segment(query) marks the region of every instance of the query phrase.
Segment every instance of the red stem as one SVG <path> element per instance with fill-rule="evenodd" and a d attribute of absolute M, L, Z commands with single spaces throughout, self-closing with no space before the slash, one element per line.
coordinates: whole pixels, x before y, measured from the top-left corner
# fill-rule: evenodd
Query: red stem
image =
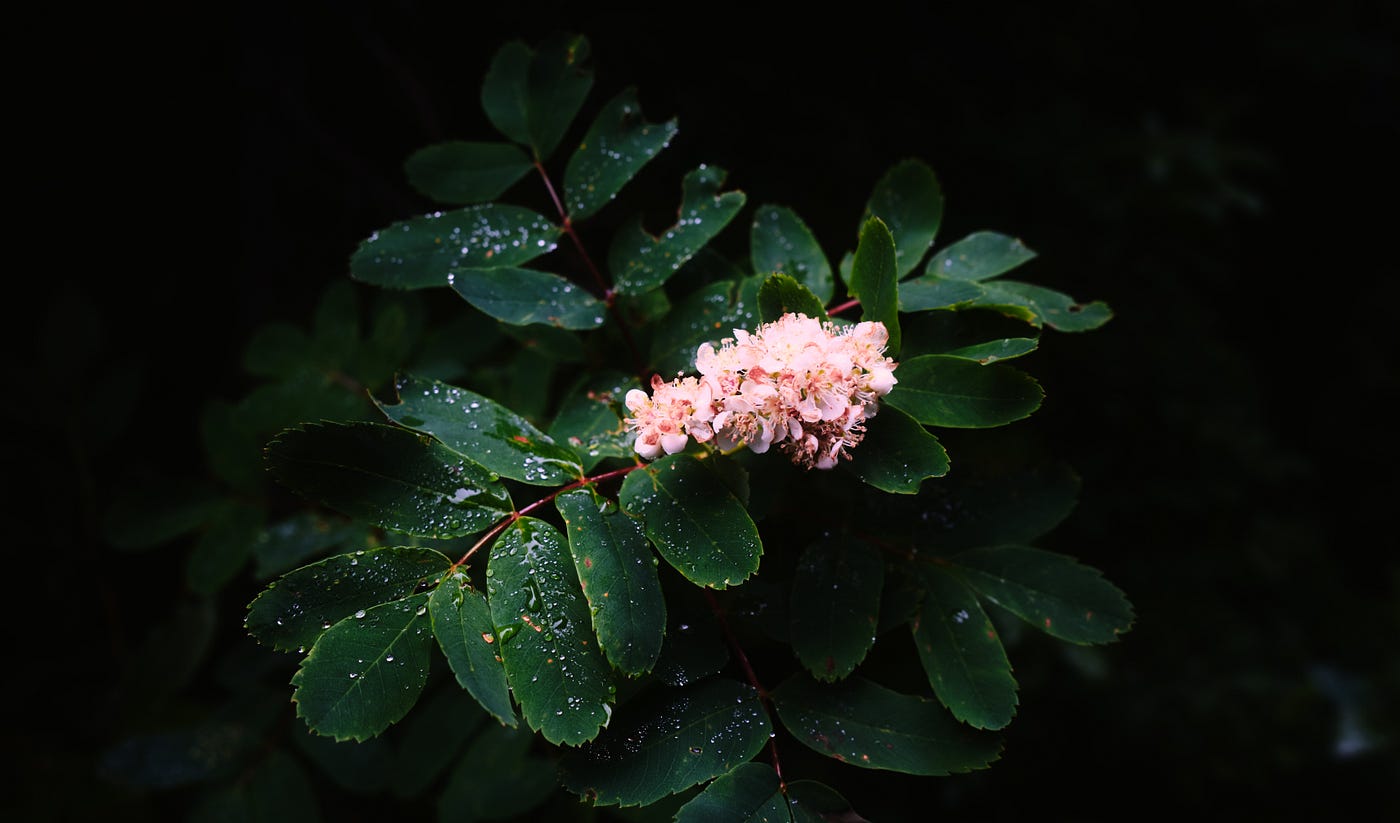
<path fill-rule="evenodd" d="M 848 310 L 860 304 L 859 299 L 851 299 L 834 307 L 827 312 L 828 316 L 835 315 Z"/>
<path fill-rule="evenodd" d="M 506 516 L 492 526 L 448 571 L 449 573 L 466 564 L 472 555 L 511 525 L 527 514 L 547 504 L 565 492 L 625 475 L 641 467 L 641 462 L 633 465 L 613 470 L 591 477 L 585 477 L 568 484 Z"/>
<path fill-rule="evenodd" d="M 761 701 L 770 718 L 770 723 L 776 714 L 769 692 L 758 679 L 756 673 L 736 636 L 731 629 L 712 590 L 704 587 L 703 591 L 709 606 L 741 666 L 751 686 L 757 691 Z M 770 750 L 774 769 L 780 780 L 780 789 L 786 793 L 786 785 L 783 775 L 775 738 L 770 738 Z"/>
<path fill-rule="evenodd" d="M 620 311 L 616 306 L 616 292 L 608 285 L 606 280 L 589 255 L 573 225 L 571 219 L 556 191 L 542 163 L 536 158 L 534 164 L 560 217 L 563 230 L 569 237 L 597 285 L 607 309 L 617 324 L 634 363 L 634 370 L 643 384 L 647 384 L 647 376 L 644 372 L 643 363 L 630 330 Z"/>

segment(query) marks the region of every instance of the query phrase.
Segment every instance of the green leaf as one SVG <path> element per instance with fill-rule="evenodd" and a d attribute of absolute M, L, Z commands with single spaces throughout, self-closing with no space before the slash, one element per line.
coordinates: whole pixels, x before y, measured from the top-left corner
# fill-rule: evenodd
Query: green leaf
<path fill-rule="evenodd" d="M 231 503 L 214 517 L 189 554 L 186 567 L 186 581 L 197 594 L 213 595 L 233 578 L 245 565 L 262 531 L 263 513 L 261 509 L 245 504 Z"/>
<path fill-rule="evenodd" d="M 526 112 L 530 144 L 540 160 L 547 160 L 558 145 L 588 94 L 593 84 L 593 72 L 582 67 L 589 56 L 590 48 L 587 38 L 576 34 L 557 34 L 539 45 L 530 64 L 526 85 Z"/>
<path fill-rule="evenodd" d="M 1024 245 L 1019 239 L 990 231 L 982 231 L 971 234 L 936 253 L 925 268 L 924 275 L 967 281 L 980 281 L 995 277 L 1013 269 L 1036 257 L 1035 253 Z"/>
<path fill-rule="evenodd" d="M 635 88 L 628 88 L 611 100 L 598 115 L 566 167 L 564 179 L 565 193 L 564 202 L 572 220 L 578 221 L 594 214 L 611 200 L 677 133 L 677 122 L 674 118 L 661 124 L 645 122 Z"/>
<path fill-rule="evenodd" d="M 554 250 L 561 230 L 542 216 L 528 209 L 510 205 L 486 204 L 445 212 L 437 212 L 395 223 L 374 233 L 359 245 L 350 260 L 350 275 L 357 280 L 386 288 L 413 289 L 449 286 L 452 273 L 464 269 L 518 266 Z"/>
<path fill-rule="evenodd" d="M 484 717 L 477 707 L 457 690 L 448 686 L 437 691 L 421 703 L 404 723 L 390 782 L 395 797 L 409 798 L 418 796 L 446 769 L 469 737 L 479 728 Z"/>
<path fill-rule="evenodd" d="M 566 329 L 594 329 L 603 324 L 607 309 L 605 305 L 586 291 L 559 275 L 522 268 L 502 267 L 477 269 L 459 269 L 448 276 L 454 290 L 480 311 L 500 321 L 514 325 L 546 324 Z"/>
<path fill-rule="evenodd" d="M 657 681 L 671 687 L 691 685 L 720 672 L 730 660 L 729 646 L 702 590 L 687 584 L 680 584 L 667 591 L 667 629 L 661 654 L 652 672 Z M 672 576 L 667 582 L 676 581 Z"/>
<path fill-rule="evenodd" d="M 444 538 L 471 534 L 484 530 L 513 510 L 508 493 L 493 475 L 442 444 L 405 429 L 371 423 L 343 424 L 323 422 L 285 431 L 267 447 L 268 466 L 276 479 L 309 499 L 390 530 L 420 536 Z"/>
<path fill-rule="evenodd" d="M 753 758 L 767 743 L 772 726 L 754 688 L 728 679 L 712 679 L 680 690 L 658 689 L 621 708 L 606 733 L 577 752 L 566 755 L 561 765 L 563 786 L 599 805 L 642 806 L 716 777 Z"/>
<path fill-rule="evenodd" d="M 882 406 L 876 419 L 867 423 L 865 439 L 852 450 L 851 470 L 865 483 L 886 492 L 906 494 L 917 493 L 923 480 L 929 477 L 940 477 L 948 472 L 949 463 L 946 451 L 938 439 L 906 413 L 893 406 Z"/>
<path fill-rule="evenodd" d="M 577 745 L 594 737 L 607 722 L 613 691 L 607 664 L 598 650 L 590 627 L 589 614 L 562 535 L 546 522 L 529 517 L 517 519 L 494 543 L 488 566 L 488 592 L 491 614 L 508 681 L 528 725 L 554 744 Z"/>
<path fill-rule="evenodd" d="M 796 739 L 821 754 L 855 766 L 931 776 L 940 776 L 983 768 L 998 758 L 1002 744 L 995 735 L 970 729 L 959 723 L 937 702 L 914 696 L 900 694 L 856 675 L 832 685 L 819 684 L 802 673 L 786 681 L 772 695 L 780 719 Z"/>
<path fill-rule="evenodd" d="M 651 359 L 658 374 L 670 374 L 693 369 L 696 351 L 701 344 L 731 337 L 735 328 L 752 329 L 759 323 L 758 292 L 765 278 L 753 275 L 740 281 L 723 281 L 712 283 L 693 292 L 680 302 L 663 323 L 656 329 L 651 348 Z"/>
<path fill-rule="evenodd" d="M 1036 627 L 1055 637 L 1074 643 L 1087 644 L 1111 642 L 1130 629 L 1134 619 L 1133 609 L 1122 592 L 1102 577 L 1098 570 L 1080 564 L 1068 556 L 1024 546 L 1001 546 L 969 550 L 947 558 L 947 564 L 984 598 L 1004 608 Z"/>
<path fill-rule="evenodd" d="M 798 313 L 823 321 L 829 320 L 821 300 L 805 286 L 787 274 L 776 273 L 768 276 L 763 282 L 758 294 L 760 319 L 764 322 L 773 322 L 786 313 Z"/>
<path fill-rule="evenodd" d="M 1024 319 L 1038 328 L 1045 324 L 1061 332 L 1087 331 L 1100 327 L 1112 317 L 1112 311 L 1105 302 L 1080 303 L 1063 293 L 1043 287 L 1016 281 L 998 280 L 983 284 L 984 296 L 972 305 L 1002 311 Z"/>
<path fill-rule="evenodd" d="M 535 738 L 526 730 L 491 726 L 477 735 L 453 770 L 437 803 L 437 823 L 473 823 L 477 821 L 517 819 L 544 803 L 557 786 L 554 766 L 549 760 L 528 753 Z"/>
<path fill-rule="evenodd" d="M 785 207 L 770 205 L 759 206 L 755 213 L 750 235 L 750 254 L 753 270 L 757 274 L 781 273 L 789 275 L 808 288 L 823 305 L 833 297 L 834 289 L 832 269 L 820 246 L 808 227 L 796 213 Z"/>
<path fill-rule="evenodd" d="M 286 574 L 270 585 L 250 605 L 244 628 L 260 642 L 282 651 L 299 650 L 312 647 L 326 630 L 343 619 L 378 604 L 410 597 L 422 586 L 437 580 L 452 563 L 444 555 L 430 549 L 398 547 L 360 551 L 330 558 Z"/>
<path fill-rule="evenodd" d="M 615 504 L 589 488 L 571 491 L 556 497 L 555 504 L 566 525 L 570 552 L 592 617 L 593 628 L 606 657 L 614 667 L 632 676 L 651 671 L 661 651 L 666 622 L 666 610 L 654 559 L 640 522 L 620 512 Z"/>
<path fill-rule="evenodd" d="M 578 386 L 563 402 L 548 431 L 549 436 L 558 443 L 567 445 L 578 457 L 585 472 L 589 471 L 607 457 L 629 457 L 634 453 L 627 428 L 620 410 L 628 390 L 641 387 L 637 379 L 615 371 L 604 371 L 593 375 Z"/>
<path fill-rule="evenodd" d="M 1027 543 L 1049 532 L 1069 515 L 1076 505 L 1081 483 L 1079 477 L 1067 465 L 1055 464 L 1028 468 L 989 477 L 949 479 L 938 487 L 926 490 L 918 499 L 923 511 L 914 515 L 924 528 L 921 539 L 945 551 L 997 545 Z"/>
<path fill-rule="evenodd" d="M 947 356 L 974 361 L 983 365 L 1019 357 L 1034 351 L 1038 346 L 1038 338 L 1002 338 L 939 352 Z"/>
<path fill-rule="evenodd" d="M 675 823 L 711 823 L 715 821 L 734 821 L 738 823 L 773 823 L 790 820 L 787 799 L 783 792 L 780 779 L 772 766 L 750 761 L 717 778 L 702 792 L 683 806 L 675 816 Z"/>
<path fill-rule="evenodd" d="M 441 203 L 460 205 L 483 203 L 497 198 L 525 175 L 533 167 L 530 159 L 518 146 L 500 142 L 474 142 L 455 140 L 424 147 L 412 154 L 404 164 L 408 181 L 420 193 Z"/>
<path fill-rule="evenodd" d="M 663 457 L 630 473 L 624 481 L 619 494 L 619 501 L 626 510 L 643 518 L 647 537 L 667 561 L 693 583 L 718 589 L 741 583 L 758 569 L 762 548 L 758 532 L 744 507 L 720 478 L 696 458 L 682 453 Z"/>
<path fill-rule="evenodd" d="M 655 238 L 646 232 L 639 217 L 615 235 L 609 251 L 608 263 L 617 291 L 623 294 L 641 294 L 659 287 L 729 223 L 743 206 L 746 197 L 742 191 L 719 192 L 728 174 L 721 168 L 703 165 L 685 175 L 677 223 Z"/>
<path fill-rule="evenodd" d="M 545 359 L 559 363 L 576 363 L 584 361 L 584 348 L 580 337 L 575 333 L 551 325 L 539 324 L 533 324 L 526 326 L 503 325 L 498 328 L 506 335 L 519 343 L 522 354 L 535 354 Z"/>
<path fill-rule="evenodd" d="M 1001 729 L 1011 722 L 1017 703 L 1017 686 L 999 636 L 973 593 L 957 578 L 935 567 L 924 571 L 925 596 L 920 611 L 911 624 L 913 638 L 922 664 L 937 697 L 957 719 L 979 729 Z"/>
<path fill-rule="evenodd" d="M 883 322 L 889 333 L 888 355 L 895 358 L 899 353 L 901 341 L 898 315 L 899 303 L 894 240 L 885 224 L 877 218 L 871 218 L 863 228 L 853 262 L 848 291 L 849 295 L 861 301 L 861 320 Z"/>
<path fill-rule="evenodd" d="M 787 794 L 794 823 L 829 823 L 834 820 L 843 823 L 871 823 L 856 813 L 849 802 L 835 790 L 824 784 L 811 780 L 799 780 L 787 784 Z"/>
<path fill-rule="evenodd" d="M 986 366 L 960 358 L 943 355 L 925 355 L 902 361 L 897 370 L 898 385 L 883 400 L 890 405 L 903 409 L 922 424 L 954 428 L 986 428 L 1000 426 L 1028 417 L 1039 407 L 1044 395 L 1043 389 L 1031 376 L 1011 366 Z"/>
<path fill-rule="evenodd" d="M 880 602 L 881 610 L 877 634 L 883 634 L 891 629 L 909 622 L 916 613 L 922 600 L 924 589 L 917 581 L 917 575 L 908 562 L 893 566 L 885 576 L 885 585 Z"/>
<path fill-rule="evenodd" d="M 297 714 L 317 733 L 340 740 L 373 738 L 412 709 L 426 683 L 431 654 L 432 633 L 427 614 L 428 593 L 422 593 L 357 612 L 333 625 L 317 641 L 291 681 L 295 688 L 293 700 L 297 705 Z"/>
<path fill-rule="evenodd" d="M 825 538 L 808 547 L 799 558 L 793 577 L 790 610 L 792 647 L 801 663 L 817 678 L 829 681 L 847 677 L 863 659 L 874 643 L 880 609 L 880 597 L 884 582 L 884 562 L 879 553 L 862 541 L 846 536 Z"/>
<path fill-rule="evenodd" d="M 907 280 L 899 284 L 898 291 L 900 310 L 906 312 L 959 308 L 971 305 L 985 294 L 983 287 L 974 282 L 929 276 L 923 276 Z"/>
<path fill-rule="evenodd" d="M 255 561 L 255 575 L 260 579 L 267 579 L 291 570 L 305 561 L 335 546 L 358 542 L 364 546 L 367 526 L 330 518 L 310 512 L 303 512 L 269 526 L 259 534 L 253 546 Z"/>
<path fill-rule="evenodd" d="M 486 596 L 470 587 L 465 572 L 457 571 L 447 577 L 432 594 L 429 603 L 430 614 L 434 635 L 460 686 L 468 691 L 483 708 L 503 724 L 513 727 L 518 723 L 512 705 L 504 666 L 497 652 L 495 630 Z"/>
<path fill-rule="evenodd" d="M 482 395 L 441 382 L 404 375 L 396 381 L 399 403 L 391 405 L 376 402 L 381 411 L 392 420 L 413 430 L 431 434 L 450 449 L 501 476 L 535 485 L 555 486 L 579 479 L 584 475 L 574 452 L 559 445 L 520 416 Z"/>
<path fill-rule="evenodd" d="M 941 222 L 944 207 L 942 190 L 934 173 L 924 162 L 910 158 L 895 164 L 878 182 L 867 204 L 863 223 L 873 216 L 879 218 L 894 236 L 897 244 L 896 249 L 898 275 L 901 279 L 915 268 L 932 245 Z"/>
<path fill-rule="evenodd" d="M 481 96 L 482 107 L 493 126 L 504 135 L 516 143 L 526 145 L 530 143 L 527 109 L 527 86 L 529 71 L 535 53 L 524 43 L 517 40 L 508 42 L 497 51 L 484 78 Z"/>

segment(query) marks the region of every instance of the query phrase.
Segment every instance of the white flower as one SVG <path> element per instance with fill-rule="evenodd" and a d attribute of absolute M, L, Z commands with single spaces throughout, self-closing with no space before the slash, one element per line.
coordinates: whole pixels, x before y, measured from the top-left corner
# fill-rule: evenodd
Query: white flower
<path fill-rule="evenodd" d="M 864 322 L 844 328 L 791 312 L 751 333 L 738 329 L 717 348 L 708 343 L 697 348 L 696 365 L 701 377 L 682 377 L 668 383 L 654 376 L 651 396 L 638 389 L 627 393 L 628 427 L 637 433 L 634 448 L 645 460 L 682 451 L 692 436 L 697 442 L 713 441 L 722 451 L 744 446 L 763 454 L 775 443 L 781 445 L 795 463 L 810 468 L 829 469 L 863 438 L 863 421 L 876 414 L 879 399 L 897 383 L 893 373 L 897 363 L 882 355 L 889 336 L 882 322 Z"/>

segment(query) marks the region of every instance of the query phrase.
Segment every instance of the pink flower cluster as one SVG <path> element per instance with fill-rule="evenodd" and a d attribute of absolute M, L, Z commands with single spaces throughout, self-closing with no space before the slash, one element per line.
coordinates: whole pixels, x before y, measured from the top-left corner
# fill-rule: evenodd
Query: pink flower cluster
<path fill-rule="evenodd" d="M 863 438 L 863 422 L 876 414 L 879 397 L 889 392 L 897 382 L 893 374 L 896 363 L 882 354 L 889 336 L 882 322 L 863 322 L 844 328 L 791 312 L 751 333 L 738 329 L 716 349 L 710 343 L 698 347 L 696 361 L 699 377 L 680 377 L 668 383 L 654 375 L 651 396 L 641 389 L 630 390 L 624 399 L 631 416 L 627 426 L 637 434 L 633 448 L 646 460 L 684 450 L 690 437 L 701 443 L 712 442 L 723 451 L 742 446 L 763 454 L 776 442 L 799 467 L 829 469 Z"/>

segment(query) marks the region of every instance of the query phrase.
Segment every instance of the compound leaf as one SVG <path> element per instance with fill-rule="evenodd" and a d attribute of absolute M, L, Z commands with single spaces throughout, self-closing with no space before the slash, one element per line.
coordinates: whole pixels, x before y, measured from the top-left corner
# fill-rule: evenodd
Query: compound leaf
<path fill-rule="evenodd" d="M 799 558 L 793 577 L 791 597 L 789 603 L 792 645 L 799 660 L 818 679 L 830 681 L 847 677 L 864 658 L 874 642 L 880 611 L 880 597 L 884 582 L 884 562 L 880 554 L 863 542 L 846 535 L 822 540 L 808 547 Z"/>
<path fill-rule="evenodd" d="M 924 270 L 923 277 L 935 277 L 966 281 L 978 281 L 990 279 L 1013 269 L 1034 258 L 1036 254 L 1018 239 L 990 231 L 981 231 L 972 234 L 942 249 L 933 256 Z"/>
<path fill-rule="evenodd" d="M 745 195 L 740 191 L 719 192 L 728 174 L 721 168 L 703 165 L 685 175 L 677 223 L 654 238 L 643 228 L 639 217 L 615 235 L 609 251 L 608 264 L 618 293 L 638 295 L 659 287 L 727 225 L 744 205 Z"/>
<path fill-rule="evenodd" d="M 495 630 L 487 600 L 483 594 L 470 587 L 464 571 L 457 571 L 447 577 L 432 594 L 428 604 L 434 634 L 460 686 L 469 692 L 485 710 L 506 726 L 514 727 L 518 722 L 511 704 L 509 688 L 503 663 L 497 652 Z"/>
<path fill-rule="evenodd" d="M 582 468 L 571 450 L 557 444 L 522 417 L 482 395 L 438 381 L 403 375 L 396 382 L 399 402 L 391 405 L 378 403 L 380 410 L 392 420 L 411 429 L 431 434 L 451 450 L 500 475 L 529 484 L 551 486 L 563 484 L 582 477 Z"/>
<path fill-rule="evenodd" d="M 1130 629 L 1134 619 L 1133 609 L 1122 592 L 1102 577 L 1100 572 L 1065 555 L 1025 546 L 1001 546 L 973 549 L 947 558 L 946 562 L 980 595 L 1055 637 L 1075 643 L 1090 644 L 1111 642 Z"/>
<path fill-rule="evenodd" d="M 762 549 L 758 531 L 746 510 L 720 477 L 695 457 L 682 453 L 663 457 L 630 473 L 623 483 L 618 497 L 623 508 L 643 519 L 646 534 L 663 558 L 695 584 L 720 589 L 741 583 L 757 570 Z"/>
<path fill-rule="evenodd" d="M 529 269 L 510 267 L 459 269 L 448 275 L 453 289 L 470 304 L 482 312 L 502 322 L 517 326 L 544 324 L 566 329 L 587 330 L 602 326 L 607 309 L 604 304 L 585 290 L 556 274 Z"/>
<path fill-rule="evenodd" d="M 796 739 L 821 754 L 852 765 L 922 775 L 938 776 L 984 768 L 999 757 L 1001 743 L 995 735 L 976 731 L 957 722 L 944 707 L 934 701 L 895 692 L 856 675 L 831 685 L 822 685 L 801 673 L 786 681 L 772 695 L 780 719 Z"/>
<path fill-rule="evenodd" d="M 953 428 L 986 428 L 1004 425 L 1028 417 L 1040 406 L 1045 392 L 1030 375 L 1011 366 L 986 366 L 959 357 L 944 355 L 922 355 L 901 362 L 898 369 L 898 383 L 884 400 L 891 405 L 903 409 L 922 424 Z"/>
<path fill-rule="evenodd" d="M 386 288 L 411 289 L 450 286 L 450 275 L 462 269 L 519 266 L 556 248 L 560 229 L 539 214 L 523 207 L 495 204 L 484 204 L 446 212 L 437 212 L 395 223 L 374 233 L 359 245 L 350 260 L 350 272 L 353 279 Z"/>
<path fill-rule="evenodd" d="M 877 321 L 884 324 L 889 334 L 887 350 L 890 357 L 899 355 L 901 336 L 898 317 L 899 305 L 895 247 L 890 231 L 878 218 L 873 217 L 864 225 L 853 261 L 848 290 L 850 296 L 861 300 L 861 321 Z"/>
<path fill-rule="evenodd" d="M 944 204 L 940 185 L 932 169 L 920 160 L 910 158 L 897 163 L 878 181 L 866 208 L 864 221 L 873 216 L 881 220 L 895 238 L 898 275 L 901 279 L 915 268 L 932 245 L 941 222 Z"/>
<path fill-rule="evenodd" d="M 684 805 L 675 816 L 675 823 L 710 823 L 714 821 L 733 821 L 737 823 L 772 823 L 789 820 L 788 802 L 781 788 L 781 781 L 772 766 L 750 761 L 717 778 L 699 794 Z"/>
<path fill-rule="evenodd" d="M 936 696 L 959 720 L 979 729 L 1001 729 L 1011 721 L 1017 704 L 1017 686 L 999 636 L 973 593 L 959 579 L 935 567 L 922 574 L 926 592 L 920 611 L 911 624 L 914 641 L 921 661 Z"/>
<path fill-rule="evenodd" d="M 267 448 L 267 461 L 272 474 L 281 482 L 306 497 L 352 517 L 366 520 L 390 530 L 420 536 L 446 538 L 471 534 L 487 528 L 512 510 L 509 494 L 492 474 L 436 441 L 406 429 L 371 423 L 320 423 L 283 431 Z"/>
<path fill-rule="evenodd" d="M 404 164 L 408 182 L 422 194 L 438 202 L 454 205 L 485 203 L 498 197 L 524 176 L 533 167 L 530 159 L 518 146 L 501 142 L 475 142 L 455 140 L 427 146 L 413 153 Z"/>
<path fill-rule="evenodd" d="M 630 675 L 639 675 L 652 670 L 660 653 L 666 625 L 666 610 L 654 558 L 640 522 L 620 512 L 615 503 L 597 494 L 590 487 L 571 491 L 556 497 L 555 504 L 566 525 L 570 552 L 591 614 L 593 627 L 604 653 L 613 666 Z"/>
<path fill-rule="evenodd" d="M 864 482 L 887 493 L 916 494 L 924 478 L 944 476 L 949 468 L 947 452 L 937 438 L 906 413 L 894 406 L 884 406 L 876 419 L 867 423 L 865 439 L 852 451 L 851 470 Z"/>
<path fill-rule="evenodd" d="M 567 165 L 564 178 L 565 193 L 564 202 L 572 220 L 577 221 L 592 215 L 609 202 L 677 133 L 677 122 L 674 118 L 663 123 L 648 123 L 643 118 L 635 89 L 629 88 L 620 93 L 602 109 Z"/>
<path fill-rule="evenodd" d="M 809 289 L 823 305 L 830 300 L 835 290 L 831 266 L 811 231 L 796 213 L 786 207 L 765 204 L 756 210 L 750 234 L 750 256 L 754 273 L 762 275 L 780 273 L 789 275 Z"/>
<path fill-rule="evenodd" d="M 628 457 L 634 453 L 624 419 L 619 411 L 626 393 L 640 385 L 635 377 L 629 377 L 619 372 L 605 371 L 593 375 L 565 398 L 548 431 L 549 437 L 573 450 L 585 471 L 589 471 L 606 457 Z"/>
<path fill-rule="evenodd" d="M 270 584 L 249 606 L 245 627 L 259 642 L 282 651 L 299 650 L 312 647 L 326 630 L 343 619 L 376 605 L 409 597 L 426 585 L 435 581 L 450 567 L 451 561 L 436 550 L 414 547 L 394 547 L 359 551 L 329 558 L 286 574 Z"/>
<path fill-rule="evenodd" d="M 822 301 L 805 286 L 789 275 L 780 273 L 774 273 L 765 278 L 758 294 L 760 319 L 765 322 L 773 322 L 786 313 L 798 313 L 823 321 L 829 320 Z"/>
<path fill-rule="evenodd" d="M 523 516 L 504 530 L 493 546 L 488 564 L 488 593 L 492 620 L 510 686 L 528 725 L 552 743 L 574 745 L 592 739 L 607 722 L 614 691 L 608 667 L 592 634 L 588 610 L 562 534 L 545 521 Z"/>
<path fill-rule="evenodd" d="M 292 679 L 297 713 L 314 732 L 340 740 L 363 740 L 373 737 L 401 718 L 415 705 L 427 680 L 431 653 L 432 633 L 427 614 L 428 593 L 423 593 L 358 611 L 336 623 L 319 638 Z"/>
<path fill-rule="evenodd" d="M 645 805 L 725 773 L 754 757 L 768 741 L 772 726 L 756 692 L 751 686 L 717 677 L 679 690 L 659 689 L 623 707 L 607 731 L 596 740 L 564 758 L 561 778 L 566 789 L 592 799 L 598 805 Z"/>

